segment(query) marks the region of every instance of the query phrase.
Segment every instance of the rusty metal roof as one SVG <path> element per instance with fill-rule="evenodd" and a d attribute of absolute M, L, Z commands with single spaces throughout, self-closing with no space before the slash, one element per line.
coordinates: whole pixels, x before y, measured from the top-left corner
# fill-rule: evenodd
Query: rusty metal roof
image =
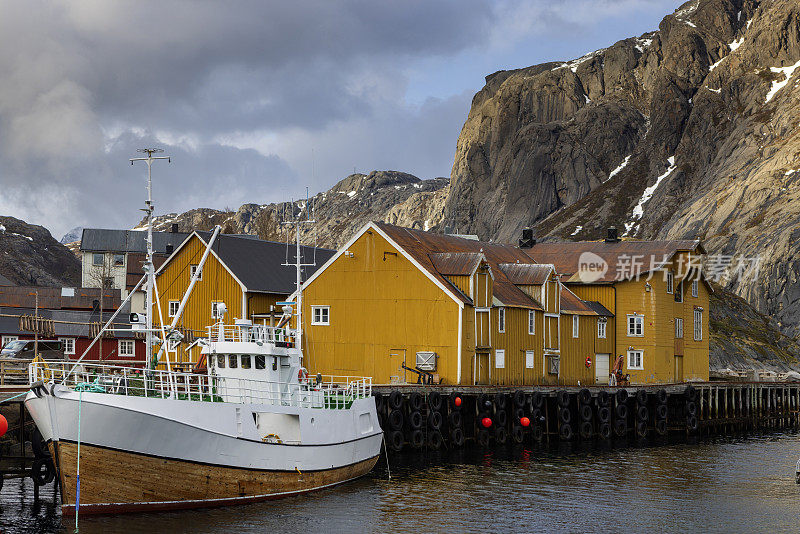
<path fill-rule="evenodd" d="M 428 255 L 436 270 L 443 275 L 469 276 L 476 270 L 481 261 L 485 259 L 484 254 L 477 252 L 444 252 L 442 253 L 432 253 Z"/>
<path fill-rule="evenodd" d="M 503 263 L 499 266 L 512 283 L 519 285 L 539 285 L 543 284 L 554 270 L 554 266 L 550 264 L 512 263 Z"/>
<path fill-rule="evenodd" d="M 431 255 L 436 255 L 437 262 L 448 266 L 445 270 L 458 270 L 463 273 L 474 255 L 482 254 L 492 271 L 494 278 L 494 295 L 504 306 L 536 309 L 542 310 L 541 305 L 514 285 L 499 267 L 501 263 L 514 263 L 518 262 L 533 263 L 533 260 L 518 248 L 510 245 L 477 241 L 459 237 L 436 234 L 392 225 L 380 222 L 373 223 L 400 246 L 433 276 L 449 287 L 454 287 L 442 272 L 438 270 Z M 453 291 L 464 303 L 473 304 L 471 299 L 459 291 Z M 441 254 L 451 254 L 446 262 Z"/>
<path fill-rule="evenodd" d="M 644 241 L 625 240 L 617 242 L 594 241 L 588 242 L 554 242 L 538 243 L 526 252 L 536 262 L 553 264 L 564 282 L 599 283 L 609 283 L 635 278 L 635 269 L 631 268 L 633 260 L 639 264 L 638 274 L 643 274 L 658 269 L 670 260 L 677 252 L 694 252 L 701 254 L 706 253 L 699 240 Z M 589 271 L 587 265 L 594 262 L 601 266 L 599 270 Z"/>

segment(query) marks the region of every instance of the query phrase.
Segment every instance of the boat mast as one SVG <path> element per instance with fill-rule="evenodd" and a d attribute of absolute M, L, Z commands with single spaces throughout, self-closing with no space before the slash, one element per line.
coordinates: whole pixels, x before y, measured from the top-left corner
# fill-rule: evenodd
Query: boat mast
<path fill-rule="evenodd" d="M 147 278 L 146 289 L 146 361 L 151 362 L 153 339 L 153 324 L 152 315 L 154 275 L 153 248 L 153 235 L 152 231 L 154 206 L 152 199 L 152 188 L 151 169 L 152 163 L 156 160 L 166 160 L 171 163 L 171 158 L 168 156 L 155 156 L 152 154 L 163 153 L 163 149 L 153 148 L 143 148 L 136 151 L 147 154 L 148 157 L 130 158 L 131 166 L 137 161 L 144 161 L 147 165 L 148 173 L 146 209 L 141 210 L 146 212 L 147 216 L 147 235 L 146 239 L 147 251 L 147 256 L 145 264 L 145 269 Z"/>
<path fill-rule="evenodd" d="M 295 232 L 295 242 L 296 258 L 293 264 L 286 263 L 285 266 L 294 266 L 296 270 L 296 290 L 295 294 L 296 310 L 296 347 L 302 350 L 302 268 L 306 266 L 315 266 L 315 263 L 302 263 L 301 258 L 300 231 L 301 224 L 312 224 L 316 221 L 311 217 L 311 213 L 307 194 L 306 202 L 304 207 L 300 212 L 296 220 L 292 221 L 284 221 L 282 224 L 289 226 L 294 226 Z M 292 204 L 292 211 L 294 211 L 294 201 Z M 307 218 L 303 218 L 303 211 Z"/>

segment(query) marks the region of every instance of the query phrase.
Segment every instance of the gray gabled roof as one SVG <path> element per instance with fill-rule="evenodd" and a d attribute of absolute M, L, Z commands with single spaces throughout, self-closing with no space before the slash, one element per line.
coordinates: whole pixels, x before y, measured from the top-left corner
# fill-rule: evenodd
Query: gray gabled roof
<path fill-rule="evenodd" d="M 295 245 L 258 239 L 252 236 L 220 234 L 211 249 L 242 284 L 246 287 L 247 291 L 275 293 L 289 295 L 295 291 L 296 272 L 294 267 L 285 265 L 288 252 L 288 263 L 293 263 L 296 250 Z M 316 263 L 316 266 L 303 267 L 303 281 L 309 277 L 335 254 L 336 250 L 301 246 L 302 263 Z M 197 232 L 206 244 L 210 238 L 210 234 L 206 232 Z"/>
<path fill-rule="evenodd" d="M 146 252 L 146 231 L 103 229 L 88 228 L 83 230 L 80 251 L 91 252 L 135 252 L 142 253 Z M 155 253 L 165 254 L 167 245 L 171 244 L 175 249 L 191 234 L 184 232 L 153 232 L 153 244 Z"/>

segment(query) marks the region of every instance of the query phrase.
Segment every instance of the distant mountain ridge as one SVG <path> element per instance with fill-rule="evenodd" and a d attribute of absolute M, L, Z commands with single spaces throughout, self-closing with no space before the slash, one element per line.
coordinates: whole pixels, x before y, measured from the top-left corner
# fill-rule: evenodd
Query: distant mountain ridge
<path fill-rule="evenodd" d="M 80 285 L 81 277 L 80 263 L 73 253 L 63 245 L 54 239 L 48 230 L 42 226 L 32 225 L 12 217 L 0 216 L 0 269 L 0 273 L 16 285 L 51 286 L 68 286 L 75 287 Z"/>
<path fill-rule="evenodd" d="M 364 224 L 372 219 L 415 228 L 428 229 L 438 224 L 441 219 L 449 184 L 446 178 L 423 180 L 410 174 L 396 171 L 373 171 L 368 174 L 354 174 L 346 177 L 329 190 L 315 195 L 309 199 L 317 222 L 313 228 L 303 228 L 304 243 L 336 248 L 343 244 Z M 218 224 L 228 233 L 243 233 L 257 235 L 263 239 L 280 240 L 286 237 L 279 221 L 289 217 L 306 203 L 302 201 L 267 204 L 243 204 L 236 212 L 202 208 L 194 209 L 180 214 L 174 213 L 154 217 L 154 228 L 160 231 L 169 231 L 173 224 L 178 224 L 178 231 L 207 230 Z M 133 229 L 144 229 L 146 223 L 144 219 Z"/>

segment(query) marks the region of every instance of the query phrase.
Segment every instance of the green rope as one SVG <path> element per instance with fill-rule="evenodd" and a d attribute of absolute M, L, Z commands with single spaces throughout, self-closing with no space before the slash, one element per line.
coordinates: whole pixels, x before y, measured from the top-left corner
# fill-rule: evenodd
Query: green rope
<path fill-rule="evenodd" d="M 105 388 L 98 383 L 99 379 L 95 379 L 93 383 L 84 382 L 78 383 L 74 388 L 75 391 L 82 392 L 92 392 L 105 393 Z"/>

